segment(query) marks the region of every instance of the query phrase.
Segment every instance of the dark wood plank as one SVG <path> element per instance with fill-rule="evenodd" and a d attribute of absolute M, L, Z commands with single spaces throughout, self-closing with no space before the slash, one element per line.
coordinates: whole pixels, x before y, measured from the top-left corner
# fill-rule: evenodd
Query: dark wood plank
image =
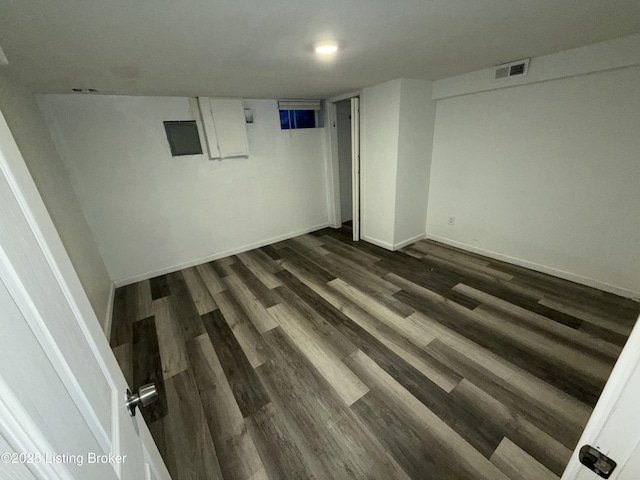
<path fill-rule="evenodd" d="M 175 463 L 177 475 L 174 479 L 203 480 L 224 480 L 218 461 L 217 456 L 195 382 L 191 373 L 188 369 L 165 381 L 169 413 L 164 419 L 165 436 L 168 454 Z"/>
<path fill-rule="evenodd" d="M 347 363 L 370 388 L 372 392 L 379 394 L 380 398 L 388 407 L 382 411 L 392 410 L 397 413 L 400 418 L 404 417 L 421 439 L 424 445 L 428 446 L 430 458 L 440 469 L 445 478 L 450 478 L 472 480 L 509 480 L 490 461 L 469 444 L 430 410 L 383 370 L 372 360 L 362 352 L 356 352 L 347 359 Z"/>
<path fill-rule="evenodd" d="M 290 272 L 285 270 L 276 275 L 290 291 L 294 293 L 318 313 L 329 323 L 335 327 L 346 321 L 351 323 L 351 320 L 342 312 L 334 307 L 310 288 L 302 282 Z"/>
<path fill-rule="evenodd" d="M 619 346 L 623 347 L 627 341 L 628 337 L 620 333 L 614 332 L 606 328 L 587 322 L 583 322 L 579 329 L 582 332 L 586 333 L 595 337 Z"/>
<path fill-rule="evenodd" d="M 508 383 L 500 379 L 438 340 L 428 346 L 428 352 L 433 355 L 465 378 L 469 380 L 513 411 L 521 415 L 555 438 L 569 449 L 573 449 L 582 431 L 582 426 L 569 421 L 565 418 L 561 418 L 556 415 L 535 398 L 522 396 L 519 392 Z"/>
<path fill-rule="evenodd" d="M 156 421 L 167 415 L 168 409 L 164 383 L 161 359 L 156 330 L 155 317 L 151 316 L 133 324 L 132 364 L 133 368 L 133 378 L 132 391 L 137 391 L 141 386 L 151 383 L 155 384 L 158 390 L 159 396 L 155 402 L 148 406 L 139 408 L 148 424 Z"/>
<path fill-rule="evenodd" d="M 114 301 L 112 317 L 112 328 L 110 342 L 112 348 L 132 342 L 132 333 L 131 326 L 135 318 L 135 313 L 137 299 L 135 294 L 136 288 L 133 284 L 116 289 L 114 297 Z"/>
<path fill-rule="evenodd" d="M 265 308 L 268 308 L 279 303 L 278 297 L 258 279 L 254 273 L 242 263 L 239 262 L 232 265 L 231 268 L 246 285 Z"/>
<path fill-rule="evenodd" d="M 276 328 L 262 335 L 274 351 L 274 358 L 261 366 L 257 370 L 275 405 L 287 412 L 292 423 L 297 430 L 295 434 L 300 440 L 303 452 L 311 457 L 316 457 L 324 471 L 314 472 L 318 478 L 337 478 L 372 479 L 407 478 L 406 475 L 384 450 L 380 444 L 357 418 L 353 412 L 346 407 L 329 386 L 306 361 L 299 351 L 289 343 L 280 328 Z"/>
<path fill-rule="evenodd" d="M 236 299 L 230 291 L 226 290 L 214 296 L 224 317 L 226 322 L 232 330 L 242 349 L 252 366 L 256 368 L 266 361 L 271 356 L 271 352 L 264 342 L 260 334 L 255 327 Z"/>
<path fill-rule="evenodd" d="M 177 479 L 178 477 L 177 467 L 174 455 L 170 450 L 167 443 L 167 436 L 163 419 L 160 419 L 148 425 L 149 430 L 167 467 L 172 479 Z"/>
<path fill-rule="evenodd" d="M 309 330 L 316 332 L 323 341 L 326 342 L 326 348 L 341 359 L 355 351 L 356 347 L 310 306 L 294 293 L 284 287 L 279 287 L 274 290 L 282 299 L 297 315 L 299 321 Z"/>
<path fill-rule="evenodd" d="M 316 264 L 310 261 L 302 255 L 288 247 L 283 247 L 279 251 L 285 261 L 289 262 L 307 272 L 324 284 L 336 278 L 336 276 L 328 272 Z"/>
<path fill-rule="evenodd" d="M 162 276 L 155 277 L 149 280 L 151 291 L 151 295 L 153 300 L 165 297 L 171 294 L 168 283 L 166 275 L 160 275 Z"/>
<path fill-rule="evenodd" d="M 281 259 L 282 258 L 277 250 L 271 246 L 266 246 L 259 249 L 259 250 L 263 252 L 273 260 L 276 261 Z"/>
<path fill-rule="evenodd" d="M 219 359 L 242 415 L 246 417 L 270 402 L 270 399 L 254 370 L 220 311 L 216 310 L 201 317 Z"/>
<path fill-rule="evenodd" d="M 201 335 L 205 332 L 198 310 L 185 282 L 182 271 L 166 275 L 171 294 L 168 300 L 171 310 L 172 317 L 178 322 L 184 332 L 185 340 Z"/>
<path fill-rule="evenodd" d="M 453 401 L 464 404 L 469 413 L 484 422 L 490 423 L 494 429 L 502 430 L 504 435 L 513 441 L 542 464 L 556 474 L 561 476 L 573 452 L 520 415 L 468 380 L 463 379 L 459 385 L 451 392 L 450 396 Z"/>
<path fill-rule="evenodd" d="M 472 309 L 478 306 L 478 302 L 452 290 L 453 287 L 461 282 L 461 276 L 451 272 L 446 272 L 433 268 L 421 263 L 421 261 L 405 255 L 406 258 L 387 258 L 376 263 L 391 272 L 407 280 L 432 291 L 467 308 Z M 392 283 L 391 277 L 385 277 Z"/>
<path fill-rule="evenodd" d="M 426 443 L 420 431 L 416 429 L 413 422 L 400 414 L 395 406 L 387 404 L 382 396 L 375 391 L 371 391 L 355 403 L 352 408 L 363 422 L 389 451 L 404 470 L 413 479 L 429 478 L 438 479 L 458 479 L 457 472 L 446 469 L 446 462 L 439 462 L 430 445 Z"/>
<path fill-rule="evenodd" d="M 210 262 L 209 263 L 212 267 L 218 276 L 222 278 L 233 274 L 234 273 L 231 269 L 231 265 L 236 263 L 235 257 L 226 257 L 221 259 Z"/>
<path fill-rule="evenodd" d="M 281 480 L 322 479 L 314 474 L 307 462 L 308 458 L 300 451 L 298 439 L 292 434 L 287 425 L 287 421 L 284 414 L 271 403 L 269 403 L 255 412 L 246 419 L 248 430 L 259 452 L 269 478 Z"/>
<path fill-rule="evenodd" d="M 194 377 L 219 462 L 225 480 L 241 480 L 258 477 L 265 470 L 253 440 L 247 430 L 246 424 L 225 374 L 224 370 L 207 334 L 189 340 L 188 345 L 189 357 Z"/>
<path fill-rule="evenodd" d="M 340 326 L 340 330 L 361 350 L 434 413 L 471 444 L 487 458 L 489 458 L 504 436 L 503 432 L 495 427 L 486 419 L 476 417 L 473 413 L 468 411 L 464 402 L 457 402 L 453 399 L 443 390 L 405 361 L 361 328 L 353 323 L 346 323 Z M 422 351 L 422 359 L 428 358 L 430 364 L 442 370 L 443 374 L 456 378 L 460 381 L 462 377 L 448 367 L 426 353 Z"/>
<path fill-rule="evenodd" d="M 605 383 L 592 378 L 588 378 L 579 372 L 570 370 L 566 365 L 560 365 L 552 359 L 514 344 L 511 338 L 505 336 L 494 330 L 490 330 L 463 313 L 450 308 L 445 302 L 435 302 L 401 290 L 393 296 L 412 306 L 417 310 L 428 315 L 450 329 L 460 334 L 504 358 L 513 364 L 535 375 L 588 405 L 594 406 Z"/>
<path fill-rule="evenodd" d="M 318 238 L 323 241 L 323 248 L 340 256 L 343 256 L 350 259 L 350 260 L 364 264 L 372 264 L 380 260 L 380 257 L 366 252 L 352 245 L 348 245 L 338 240 L 334 236 L 326 235 Z"/>

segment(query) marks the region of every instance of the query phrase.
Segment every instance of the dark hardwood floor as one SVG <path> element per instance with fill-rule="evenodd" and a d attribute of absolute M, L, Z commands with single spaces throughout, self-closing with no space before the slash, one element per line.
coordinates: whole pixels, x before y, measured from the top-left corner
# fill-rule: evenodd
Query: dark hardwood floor
<path fill-rule="evenodd" d="M 161 398 L 142 412 L 174 479 L 276 480 L 331 479 L 401 479 L 538 480 L 559 478 L 637 317 L 639 304 L 624 298 L 429 241 L 421 241 L 395 253 L 364 242 L 353 243 L 348 225 L 339 230 L 329 229 L 117 289 L 111 345 L 133 390 L 150 381 L 160 386 Z"/>

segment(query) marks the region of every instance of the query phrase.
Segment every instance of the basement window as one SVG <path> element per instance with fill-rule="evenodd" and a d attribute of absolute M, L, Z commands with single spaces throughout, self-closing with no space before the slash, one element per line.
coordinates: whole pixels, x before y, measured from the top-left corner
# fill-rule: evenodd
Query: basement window
<path fill-rule="evenodd" d="M 195 121 L 164 121 L 164 127 L 170 147 L 172 156 L 196 155 L 203 153 L 197 126 Z"/>
<path fill-rule="evenodd" d="M 322 102 L 319 100 L 279 100 L 278 104 L 281 128 L 285 130 L 311 128 L 320 128 L 323 126 L 322 117 Z"/>

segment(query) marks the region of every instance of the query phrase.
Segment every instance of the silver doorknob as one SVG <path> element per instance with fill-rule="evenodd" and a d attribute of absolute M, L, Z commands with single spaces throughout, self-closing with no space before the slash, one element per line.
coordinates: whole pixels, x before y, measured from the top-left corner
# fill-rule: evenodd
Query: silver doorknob
<path fill-rule="evenodd" d="M 127 395 L 126 406 L 131 417 L 135 416 L 136 407 L 149 405 L 155 401 L 158 397 L 158 392 L 155 384 L 147 384 L 140 387 L 139 392 L 133 395 L 129 389 L 127 389 Z"/>

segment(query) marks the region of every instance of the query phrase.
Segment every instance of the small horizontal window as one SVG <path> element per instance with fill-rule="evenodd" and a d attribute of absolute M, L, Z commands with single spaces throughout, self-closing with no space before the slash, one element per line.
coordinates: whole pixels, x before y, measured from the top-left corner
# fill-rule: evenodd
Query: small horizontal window
<path fill-rule="evenodd" d="M 319 100 L 279 100 L 278 104 L 281 128 L 285 130 L 311 128 L 317 128 L 322 127 L 322 102 Z"/>
<path fill-rule="evenodd" d="M 280 110 L 280 117 L 281 129 L 291 129 L 314 128 L 316 127 L 316 115 L 314 110 Z"/>
<path fill-rule="evenodd" d="M 203 153 L 197 126 L 195 121 L 163 121 L 165 130 L 170 147 L 172 156 L 194 155 Z"/>

